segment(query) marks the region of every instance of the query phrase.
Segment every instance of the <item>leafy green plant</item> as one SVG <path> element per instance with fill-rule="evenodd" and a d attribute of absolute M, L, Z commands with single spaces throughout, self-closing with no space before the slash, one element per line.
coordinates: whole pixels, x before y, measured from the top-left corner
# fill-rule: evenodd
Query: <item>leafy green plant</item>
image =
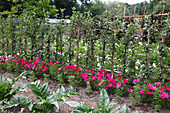
<path fill-rule="evenodd" d="M 17 96 L 13 99 L 7 103 L 3 106 L 3 109 L 10 108 L 16 106 L 20 105 L 18 104 L 23 104 L 27 105 L 30 111 L 33 112 L 40 113 L 44 112 L 51 113 L 54 111 L 54 107 L 55 108 L 59 109 L 59 104 L 57 103 L 63 103 L 64 105 L 65 99 L 64 97 L 69 97 L 69 95 L 77 95 L 81 96 L 80 94 L 76 93 L 75 89 L 71 88 L 66 89 L 62 86 L 60 91 L 59 89 L 55 92 L 50 93 L 48 86 L 48 84 L 46 83 L 42 85 L 41 85 L 39 80 L 36 81 L 28 84 L 27 83 L 28 88 L 30 88 L 33 93 L 34 93 L 36 97 L 39 101 L 40 102 L 33 102 L 27 98 L 23 96 Z"/>
<path fill-rule="evenodd" d="M 130 109 L 125 105 L 121 106 L 123 107 L 117 112 L 120 113 L 130 113 Z"/>
<path fill-rule="evenodd" d="M 25 97 L 21 95 L 15 95 L 13 99 L 7 103 L 1 108 L 5 109 L 8 108 L 12 108 L 12 107 L 20 105 L 20 104 L 31 105 L 32 101 L 26 97 Z"/>
<path fill-rule="evenodd" d="M 17 80 L 21 79 L 20 78 L 24 77 L 29 74 L 31 74 L 31 71 L 26 71 L 22 73 L 17 77 L 16 76 L 16 79 L 14 75 L 10 75 L 12 78 L 13 79 L 7 78 L 7 83 L 5 80 L 3 76 L 1 74 L 0 79 L 0 105 L 4 105 L 4 104 L 12 99 L 14 95 L 20 92 L 27 91 L 24 89 L 25 85 L 20 86 L 19 85 L 17 89 L 14 88 L 14 84 L 17 83 L 23 84 Z"/>
<path fill-rule="evenodd" d="M 119 107 L 115 107 L 111 108 L 113 104 L 114 105 L 117 103 L 113 102 L 109 102 L 109 97 L 106 91 L 107 90 L 102 89 L 101 93 L 100 94 L 100 99 L 102 100 L 99 100 L 96 102 L 98 109 L 96 110 L 93 108 L 83 103 L 73 102 L 75 101 L 65 102 L 72 107 L 75 107 L 76 109 L 77 110 L 73 110 L 72 113 L 111 113 L 117 110 L 118 110 Z"/>
<path fill-rule="evenodd" d="M 76 87 L 77 84 L 76 83 L 75 77 L 73 76 L 69 76 L 68 79 L 68 81 L 72 87 Z"/>
<path fill-rule="evenodd" d="M 92 88 L 90 83 L 87 83 L 87 88 L 86 88 L 88 92 L 88 93 L 92 93 Z"/>
<path fill-rule="evenodd" d="M 96 103 L 98 107 L 98 111 L 101 113 L 111 113 L 118 109 L 120 107 L 116 107 L 110 108 L 113 106 L 111 105 L 117 104 L 115 102 L 111 102 L 110 104 L 109 99 L 109 97 L 106 91 L 107 90 L 102 89 L 101 93 L 100 94 L 100 99 L 102 99 L 97 101 L 99 102 Z"/>

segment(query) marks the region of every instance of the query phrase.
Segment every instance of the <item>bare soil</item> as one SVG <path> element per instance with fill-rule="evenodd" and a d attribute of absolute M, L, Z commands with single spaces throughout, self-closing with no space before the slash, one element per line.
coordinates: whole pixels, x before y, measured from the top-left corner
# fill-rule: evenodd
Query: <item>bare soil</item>
<path fill-rule="evenodd" d="M 66 97 L 66 101 L 72 101 L 83 102 L 87 104 L 96 109 L 97 109 L 96 100 L 97 99 L 100 97 L 100 92 L 98 91 L 92 91 L 91 95 L 90 93 L 89 95 L 88 92 L 85 87 L 76 87 L 76 91 L 82 95 L 84 97 L 74 96 L 70 96 L 70 98 Z M 122 101 L 118 101 L 118 99 L 113 95 L 115 94 L 110 94 L 109 96 L 111 101 L 117 102 L 117 106 L 123 106 L 125 103 L 131 110 L 131 112 L 139 111 L 141 110 L 145 113 L 170 113 L 170 110 L 164 109 L 162 109 L 156 112 L 152 109 L 150 105 L 146 103 L 141 105 L 142 106 L 136 106 L 132 105 L 132 104 L 129 97 L 122 97 Z M 23 110 L 23 113 L 29 113 L 29 112 L 28 108 L 24 105 L 19 105 L 19 106 L 9 109 L 8 108 L 8 113 L 11 112 L 15 113 L 19 113 L 22 110 Z M 71 113 L 72 110 L 74 110 L 74 108 L 71 108 L 69 105 L 65 104 L 64 105 L 60 104 L 60 110 L 55 109 L 57 110 L 53 113 Z M 38 102 L 38 101 L 35 96 L 31 91 L 29 88 L 25 87 L 27 90 L 27 92 L 22 92 L 18 94 L 21 95 L 22 95 L 27 97 L 33 101 L 34 102 Z M 58 84 L 60 84 L 59 83 L 53 80 L 49 80 L 48 87 L 49 85 L 49 90 L 52 92 L 56 91 L 59 87 L 60 88 Z M 1 74 L 6 78 L 4 79 L 10 78 L 10 77 L 8 72 L 4 71 L 0 71 L 0 76 Z M 29 79 L 25 79 L 21 78 L 20 80 L 21 82 L 26 84 L 31 82 L 33 81 Z M 67 83 L 63 84 L 63 85 L 65 88 L 69 88 L 71 86 Z M 16 88 L 21 84 L 15 84 L 14 88 L 15 87 Z M 40 79 L 42 84 L 45 83 L 43 79 Z M 14 75 L 16 76 L 15 73 L 9 73 Z M 25 108 L 23 109 L 21 108 Z"/>

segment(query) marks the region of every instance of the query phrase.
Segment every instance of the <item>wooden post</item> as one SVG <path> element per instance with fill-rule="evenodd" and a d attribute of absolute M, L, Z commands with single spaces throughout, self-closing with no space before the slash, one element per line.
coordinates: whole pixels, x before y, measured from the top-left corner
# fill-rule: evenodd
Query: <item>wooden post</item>
<path fill-rule="evenodd" d="M 91 65 L 93 69 L 94 63 L 94 41 L 93 36 L 95 35 L 92 35 L 91 38 L 91 63 L 93 65 Z"/>
<path fill-rule="evenodd" d="M 47 54 L 48 56 L 47 57 L 49 63 L 50 60 L 50 50 L 51 42 L 50 44 L 51 37 L 49 32 L 48 39 L 47 43 L 48 45 L 47 50 Z M 51 32 L 51 31 L 52 30 L 48 31 Z M 50 27 L 50 29 L 51 29 L 51 28 Z"/>
<path fill-rule="evenodd" d="M 6 34 L 6 44 L 7 52 L 6 50 L 8 56 L 9 54 L 9 45 L 8 32 L 8 28 L 6 23 L 5 21 L 6 30 L 5 28 Z"/>
<path fill-rule="evenodd" d="M 20 36 L 19 43 L 20 47 L 19 45 L 20 48 L 19 53 L 21 57 L 22 54 L 22 28 L 21 27 L 23 26 L 20 26 Z"/>
<path fill-rule="evenodd" d="M 160 62 L 161 72 L 160 77 L 162 77 L 162 72 L 163 68 L 162 70 L 163 66 L 163 55 L 161 55 Z M 162 20 L 163 18 L 162 14 L 164 13 L 164 8 L 165 7 L 161 6 L 161 25 L 162 25 Z M 164 37 L 162 35 L 162 41 L 160 42 L 164 43 Z M 161 27 L 162 27 L 162 26 L 161 26 Z"/>
<path fill-rule="evenodd" d="M 105 51 L 106 41 L 104 36 L 103 38 L 103 52 L 102 63 L 102 67 L 104 70 L 104 67 L 105 63 L 104 65 L 105 59 Z"/>
<path fill-rule="evenodd" d="M 2 54 L 4 57 L 5 53 L 5 49 L 3 48 L 5 48 L 4 35 L 4 24 L 3 26 L 4 19 L 1 19 L 1 27 L 2 39 Z"/>
<path fill-rule="evenodd" d="M 44 35 L 46 30 L 44 30 L 44 25 L 42 26 L 43 32 L 41 34 L 41 51 L 42 51 L 41 56 L 42 60 L 44 57 L 43 53 L 44 49 Z"/>
<path fill-rule="evenodd" d="M 77 68 L 79 65 L 79 57 L 78 59 L 79 53 L 79 46 L 80 34 L 80 25 L 78 28 L 78 34 L 77 39 L 78 37 L 77 42 Z"/>
<path fill-rule="evenodd" d="M 111 60 L 112 66 L 111 75 L 113 78 L 114 68 L 114 64 L 115 50 L 115 44 L 116 34 L 116 30 L 114 30 L 114 35 L 112 36 L 114 36 L 111 43 L 112 43 L 112 56 Z"/>

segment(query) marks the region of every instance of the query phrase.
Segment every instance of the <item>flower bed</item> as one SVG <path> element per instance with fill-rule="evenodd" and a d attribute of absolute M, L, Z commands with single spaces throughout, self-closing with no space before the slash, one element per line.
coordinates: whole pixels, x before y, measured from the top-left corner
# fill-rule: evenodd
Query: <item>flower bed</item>
<path fill-rule="evenodd" d="M 39 57 L 32 61 L 33 60 L 24 60 L 23 58 L 19 58 L 18 56 L 13 55 L 6 57 L 0 58 L 0 65 L 1 69 L 9 70 L 19 72 L 31 70 L 32 70 L 37 77 L 42 76 L 45 78 L 50 79 L 54 79 L 58 80 L 61 84 L 65 82 L 69 82 L 74 88 L 78 85 L 87 87 L 89 93 L 94 89 L 100 90 L 104 88 L 109 92 L 107 93 L 115 94 L 115 96 L 119 98 L 119 97 L 129 95 L 131 98 L 132 103 L 136 105 L 140 105 L 141 102 L 145 102 L 152 103 L 153 106 L 155 110 L 162 108 L 162 107 L 169 108 L 168 104 L 170 101 L 169 97 L 170 91 L 170 89 L 168 83 L 164 84 L 163 84 L 159 81 L 152 82 L 152 84 L 149 80 L 139 79 L 134 79 L 132 80 L 127 77 L 123 78 L 121 71 L 117 74 L 112 75 L 108 72 L 104 70 L 97 71 L 99 70 L 93 68 L 89 69 L 82 69 L 82 68 L 75 65 L 66 65 L 64 66 L 59 63 L 61 62 L 56 61 L 46 62 L 41 60 L 41 58 Z"/>

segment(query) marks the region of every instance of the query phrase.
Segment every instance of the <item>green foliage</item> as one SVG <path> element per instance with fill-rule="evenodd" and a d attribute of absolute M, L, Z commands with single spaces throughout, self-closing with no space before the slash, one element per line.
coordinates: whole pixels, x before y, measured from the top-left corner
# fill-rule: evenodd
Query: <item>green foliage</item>
<path fill-rule="evenodd" d="M 21 95 L 15 95 L 13 99 L 12 100 L 7 102 L 2 108 L 3 109 L 5 109 L 15 107 L 21 104 L 30 105 L 32 101 L 26 97 L 25 97 Z"/>
<path fill-rule="evenodd" d="M 139 84 L 136 84 L 134 87 L 134 93 L 131 92 L 130 96 L 132 104 L 138 106 L 139 106 L 142 100 L 141 94 L 139 94 L 139 92 L 141 89 Z"/>
<path fill-rule="evenodd" d="M 104 13 L 106 9 L 104 5 L 104 3 L 103 3 L 99 0 L 95 0 L 94 4 L 93 2 L 91 8 L 90 7 L 90 11 L 94 17 L 96 17 L 103 14 Z"/>
<path fill-rule="evenodd" d="M 130 109 L 125 105 L 124 104 L 118 112 L 119 113 L 130 113 Z"/>
<path fill-rule="evenodd" d="M 74 105 L 73 107 L 76 107 L 76 110 L 74 110 L 70 113 L 97 113 L 94 108 L 90 107 L 90 106 L 83 103 L 78 103 L 80 104 L 76 104 L 77 106 Z M 70 106 L 70 103 L 66 103 L 69 104 Z M 75 104 L 75 102 L 72 103 Z"/>
<path fill-rule="evenodd" d="M 90 83 L 87 83 L 87 88 L 86 88 L 89 94 L 92 93 L 92 88 Z"/>
<path fill-rule="evenodd" d="M 77 83 L 74 76 L 69 76 L 68 79 L 68 81 L 73 88 L 77 86 Z"/>
<path fill-rule="evenodd" d="M 28 84 L 28 86 L 27 84 L 28 88 L 30 88 L 33 93 L 38 97 L 36 98 L 38 98 L 42 99 L 40 98 L 45 99 L 50 95 L 50 91 L 48 89 L 48 84 L 46 83 L 41 86 L 40 84 L 40 80 L 33 82 Z"/>
<path fill-rule="evenodd" d="M 154 109 L 154 111 L 157 111 L 162 108 L 162 103 L 159 96 L 161 96 L 159 94 L 160 90 L 159 89 L 155 89 L 154 91 L 154 95 L 152 105 Z"/>
<path fill-rule="evenodd" d="M 65 102 L 70 106 L 76 108 L 76 110 L 73 110 L 72 113 L 111 113 L 117 110 L 119 107 L 113 107 L 112 109 L 112 106 L 116 104 L 115 102 L 111 102 L 110 104 L 109 99 L 109 97 L 106 91 L 106 90 L 103 89 L 100 94 L 100 99 L 102 99 L 97 101 L 99 102 L 96 102 L 98 109 L 96 110 L 93 108 L 83 103 L 73 102 L 75 101 Z"/>
<path fill-rule="evenodd" d="M 56 13 L 56 11 L 55 6 L 50 5 L 50 0 L 35 0 L 37 1 L 33 0 L 8 0 L 9 2 L 13 4 L 10 10 L 12 11 L 8 13 L 10 14 L 14 14 L 21 15 L 25 16 L 25 14 L 28 15 L 32 16 L 33 15 L 37 17 L 48 17 L 48 16 L 53 14 L 54 16 Z"/>
<path fill-rule="evenodd" d="M 17 89 L 14 88 L 15 83 L 18 83 L 23 84 L 17 80 L 19 80 L 19 79 L 24 77 L 29 74 L 31 74 L 31 71 L 27 71 L 29 72 L 24 72 L 19 75 L 19 76 L 15 78 L 15 77 L 14 75 L 10 75 L 12 78 L 13 79 L 7 78 L 7 83 L 5 80 L 3 76 L 1 74 L 0 79 L 0 101 L 1 105 L 3 105 L 7 102 L 11 100 L 15 94 L 26 91 L 25 88 L 24 90 L 25 85 L 20 86 L 19 85 Z"/>
<path fill-rule="evenodd" d="M 5 109 L 20 105 L 20 104 L 24 104 L 28 106 L 29 110 L 32 112 L 40 113 L 45 112 L 50 113 L 54 112 L 54 108 L 60 109 L 59 108 L 59 104 L 57 103 L 63 103 L 65 102 L 65 98 L 63 97 L 69 97 L 69 95 L 75 95 L 82 96 L 78 93 L 76 93 L 75 89 L 71 88 L 65 89 L 62 85 L 61 90 L 59 89 L 55 92 L 50 93 L 48 86 L 48 84 L 46 83 L 42 85 L 41 85 L 39 80 L 28 84 L 27 85 L 35 95 L 39 101 L 40 102 L 34 102 L 34 103 L 29 99 L 23 96 L 15 96 L 14 99 L 11 100 L 4 104 L 5 105 L 1 108 L 4 109 Z"/>
<path fill-rule="evenodd" d="M 98 112 L 101 113 L 111 113 L 118 109 L 120 107 L 116 107 L 110 108 L 113 106 L 111 105 L 117 104 L 115 102 L 111 102 L 110 104 L 109 99 L 109 97 L 106 91 L 107 90 L 102 89 L 101 93 L 100 94 L 100 99 L 102 99 L 97 101 L 99 102 L 96 103 L 98 107 Z"/>

